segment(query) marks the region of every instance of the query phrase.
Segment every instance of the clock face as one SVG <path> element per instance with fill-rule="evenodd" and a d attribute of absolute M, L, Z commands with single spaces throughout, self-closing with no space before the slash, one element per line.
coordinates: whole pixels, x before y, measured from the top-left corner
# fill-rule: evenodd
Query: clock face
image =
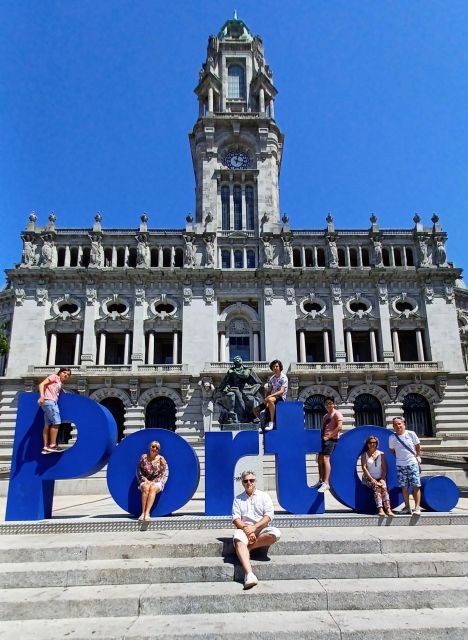
<path fill-rule="evenodd" d="M 223 162 L 228 168 L 238 170 L 243 170 L 248 168 L 250 164 L 250 159 L 248 155 L 244 152 L 240 151 L 231 151 L 225 155 Z"/>

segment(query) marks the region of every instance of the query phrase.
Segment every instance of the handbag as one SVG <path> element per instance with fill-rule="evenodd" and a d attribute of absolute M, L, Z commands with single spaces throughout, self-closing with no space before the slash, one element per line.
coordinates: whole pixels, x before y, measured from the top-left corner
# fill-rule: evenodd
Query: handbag
<path fill-rule="evenodd" d="M 417 462 L 419 471 L 421 474 L 421 459 L 412 448 L 409 447 L 406 443 L 401 440 L 399 436 L 395 433 L 393 434 L 403 447 L 412 453 L 412 454 L 415 458 Z"/>

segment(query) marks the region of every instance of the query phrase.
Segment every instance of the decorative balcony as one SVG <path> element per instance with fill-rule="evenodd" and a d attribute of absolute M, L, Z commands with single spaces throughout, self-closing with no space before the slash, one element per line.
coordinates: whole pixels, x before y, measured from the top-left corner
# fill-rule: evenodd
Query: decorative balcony
<path fill-rule="evenodd" d="M 400 362 L 396 363 L 382 362 L 308 362 L 304 363 L 300 362 L 294 362 L 290 364 L 289 373 L 300 373 L 320 371 L 324 372 L 369 371 L 375 370 L 388 371 L 403 371 L 407 370 L 428 371 L 436 371 L 443 370 L 443 363 L 434 361 L 418 362 L 410 361 L 412 362 Z"/>
<path fill-rule="evenodd" d="M 205 373 L 220 373 L 224 374 L 233 366 L 231 362 L 208 362 L 210 363 L 205 363 L 203 371 Z M 244 361 L 244 366 L 254 369 L 255 372 L 270 372 L 269 362 L 265 361 Z"/>

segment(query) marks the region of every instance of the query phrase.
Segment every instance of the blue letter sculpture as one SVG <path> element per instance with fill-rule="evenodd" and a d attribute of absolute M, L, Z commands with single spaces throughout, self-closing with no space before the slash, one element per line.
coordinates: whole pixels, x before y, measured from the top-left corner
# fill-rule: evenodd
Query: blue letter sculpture
<path fill-rule="evenodd" d="M 278 403 L 276 421 L 277 427 L 276 431 L 267 432 L 265 436 L 265 453 L 276 454 L 276 477 L 278 501 L 284 509 L 292 513 L 315 514 L 324 512 L 324 496 L 315 489 L 307 485 L 306 462 L 306 453 L 318 453 L 321 447 L 319 430 L 305 429 L 303 403 L 299 402 Z"/>
<path fill-rule="evenodd" d="M 41 456 L 44 414 L 37 402 L 40 395 L 29 393 L 21 393 L 19 399 L 16 427 L 6 513 L 6 520 L 37 520 L 51 517 L 54 487 L 55 480 L 90 476 L 104 467 L 117 441 L 117 427 L 111 413 L 103 406 L 87 398 L 72 394 L 62 394 L 59 400 L 59 407 L 62 418 L 75 424 L 77 429 L 77 441 L 68 451 Z"/>
<path fill-rule="evenodd" d="M 259 455 L 259 437 L 257 431 L 243 431 L 236 434 L 231 432 L 209 433 L 205 434 L 205 515 L 226 515 L 231 514 L 234 495 L 233 481 L 236 462 L 242 457 L 250 455 Z"/>
<path fill-rule="evenodd" d="M 195 492 L 199 482 L 199 462 L 194 450 L 184 439 L 171 431 L 164 429 L 153 429 L 149 428 L 138 431 L 128 436 L 115 448 L 109 461 L 107 472 L 107 481 L 109 490 L 113 498 L 120 507 L 132 514 L 137 515 L 141 512 L 141 494 L 138 488 L 136 473 L 137 464 L 142 454 L 147 452 L 151 441 L 158 440 L 161 446 L 161 455 L 166 458 L 169 469 L 169 477 L 162 493 L 157 494 L 155 502 L 151 510 L 151 516 L 161 516 L 169 514 L 180 508 L 190 500 Z"/>

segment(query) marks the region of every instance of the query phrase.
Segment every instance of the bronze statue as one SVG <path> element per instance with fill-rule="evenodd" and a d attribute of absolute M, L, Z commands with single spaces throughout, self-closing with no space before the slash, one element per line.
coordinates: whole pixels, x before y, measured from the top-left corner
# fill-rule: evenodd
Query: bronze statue
<path fill-rule="evenodd" d="M 219 420 L 220 424 L 228 424 L 258 422 L 258 418 L 254 416 L 253 411 L 254 407 L 262 401 L 256 396 L 262 385 L 261 381 L 253 370 L 244 365 L 241 357 L 237 356 L 233 360 L 233 364 L 216 390 L 215 399 L 222 409 Z"/>

